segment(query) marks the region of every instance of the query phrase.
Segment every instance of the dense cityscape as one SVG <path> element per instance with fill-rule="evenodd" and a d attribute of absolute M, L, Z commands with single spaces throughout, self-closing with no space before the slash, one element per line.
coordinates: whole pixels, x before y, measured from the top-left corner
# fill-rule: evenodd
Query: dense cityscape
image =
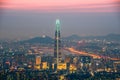
<path fill-rule="evenodd" d="M 113 40 L 102 38 L 94 38 L 96 37 L 90 38 L 83 38 L 79 39 L 74 35 L 68 38 L 61 38 L 60 31 L 60 22 L 57 18 L 56 23 L 55 38 L 53 39 L 45 35 L 41 37 L 37 37 L 32 39 L 20 41 L 13 41 L 5 40 L 0 42 L 0 79 L 3 80 L 120 80 L 120 41 L 118 40 Z M 77 38 L 72 38 L 75 37 Z"/>

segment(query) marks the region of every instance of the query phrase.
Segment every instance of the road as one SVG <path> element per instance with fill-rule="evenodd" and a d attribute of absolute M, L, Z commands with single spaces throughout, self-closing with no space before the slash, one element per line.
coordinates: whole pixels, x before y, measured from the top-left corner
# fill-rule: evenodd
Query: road
<path fill-rule="evenodd" d="M 94 59 L 107 58 L 105 59 L 116 60 L 120 60 L 120 59 L 115 58 L 111 58 L 107 56 L 103 56 L 93 53 L 89 53 L 82 51 L 75 50 L 74 48 L 65 48 L 65 50 L 69 51 L 69 52 L 77 54 L 90 56 L 94 58 Z"/>

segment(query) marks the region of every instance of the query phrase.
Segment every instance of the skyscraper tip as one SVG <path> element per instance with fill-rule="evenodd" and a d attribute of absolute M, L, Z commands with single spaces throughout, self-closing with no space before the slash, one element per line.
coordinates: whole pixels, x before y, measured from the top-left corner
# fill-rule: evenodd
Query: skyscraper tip
<path fill-rule="evenodd" d="M 58 19 L 56 19 L 56 24 L 60 24 L 60 20 Z"/>
<path fill-rule="evenodd" d="M 60 31 L 60 20 L 58 19 L 56 19 L 56 31 Z"/>

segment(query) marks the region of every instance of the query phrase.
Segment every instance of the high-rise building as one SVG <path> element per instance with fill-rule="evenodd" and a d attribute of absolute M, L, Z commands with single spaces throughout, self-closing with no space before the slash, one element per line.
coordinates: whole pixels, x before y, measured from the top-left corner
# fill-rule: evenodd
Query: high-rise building
<path fill-rule="evenodd" d="M 61 46 L 60 33 L 60 22 L 58 18 L 56 21 L 55 37 L 54 50 L 55 63 L 58 65 L 60 61 L 61 63 L 61 56 L 62 58 L 61 51 Z"/>
<path fill-rule="evenodd" d="M 80 66 L 83 71 L 91 71 L 92 69 L 91 70 L 92 63 L 92 59 L 94 59 L 90 56 L 80 56 L 79 59 L 80 65 L 82 66 Z"/>
<path fill-rule="evenodd" d="M 36 56 L 36 65 L 40 65 L 41 63 L 41 57 L 40 56 Z"/>
<path fill-rule="evenodd" d="M 40 69 L 41 59 L 41 57 L 40 56 L 36 56 L 35 68 L 36 69 Z"/>

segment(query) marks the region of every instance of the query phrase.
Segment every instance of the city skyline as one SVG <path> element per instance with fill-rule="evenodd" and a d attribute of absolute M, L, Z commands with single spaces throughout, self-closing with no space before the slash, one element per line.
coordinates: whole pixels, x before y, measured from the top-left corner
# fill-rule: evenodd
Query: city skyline
<path fill-rule="evenodd" d="M 43 0 L 45 1 L 37 0 L 21 0 L 23 1 L 13 0 L 9 1 L 2 0 L 0 3 L 0 79 L 5 80 L 120 80 L 120 22 L 119 24 L 120 17 L 119 13 L 120 1 L 116 0 L 115 1 L 103 0 L 98 1 L 94 0 L 80 1 L 82 0 L 59 0 L 53 1 L 55 0 Z"/>
<path fill-rule="evenodd" d="M 71 1 L 66 0 L 62 1 L 58 1 L 50 0 L 52 1 L 46 0 L 42 1 L 36 0 L 26 1 L 28 0 L 18 1 L 19 0 L 3 1 L 4 0 L 1 1 L 0 10 L 0 39 L 15 39 L 17 38 L 22 39 L 34 37 L 38 36 L 47 35 L 53 37 L 54 37 L 53 33 L 54 33 L 55 20 L 58 18 L 60 19 L 62 28 L 61 27 L 62 34 L 61 34 L 63 37 L 68 36 L 75 34 L 79 35 L 80 36 L 90 36 L 90 35 L 94 36 L 112 34 L 110 33 L 120 34 L 120 27 L 119 19 L 120 21 L 119 8 L 119 1 L 117 0 L 111 1 L 107 0 L 95 1 L 96 0 L 81 1 L 77 0 Z"/>

